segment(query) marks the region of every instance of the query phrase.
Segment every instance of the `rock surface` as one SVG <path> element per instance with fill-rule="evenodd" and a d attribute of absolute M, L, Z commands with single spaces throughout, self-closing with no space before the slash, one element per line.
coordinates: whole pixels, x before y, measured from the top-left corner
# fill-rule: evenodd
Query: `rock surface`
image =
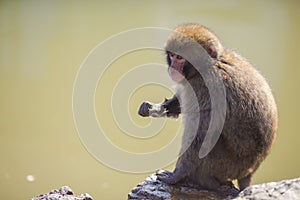
<path fill-rule="evenodd" d="M 49 193 L 43 194 L 40 195 L 30 199 L 31 200 L 93 200 L 93 198 L 88 194 L 87 193 L 79 195 L 80 196 L 75 196 L 71 188 L 67 186 L 64 186 L 57 190 L 58 189 L 55 189 L 50 191 Z"/>
<path fill-rule="evenodd" d="M 236 200 L 254 200 L 269 199 L 290 200 L 295 200 L 300 199 L 300 178 L 296 178 L 298 179 L 284 180 L 284 181 L 265 183 L 251 186 L 245 189 L 241 192 Z"/>
<path fill-rule="evenodd" d="M 296 179 L 288 180 L 277 182 L 273 182 L 256 185 L 251 186 L 240 192 L 234 187 L 226 186 L 217 191 L 211 191 L 200 189 L 193 188 L 185 186 L 179 186 L 169 185 L 164 183 L 157 179 L 156 174 L 153 174 L 144 181 L 136 186 L 128 195 L 128 200 L 138 199 L 136 200 L 143 199 L 159 200 L 174 199 L 178 200 L 182 199 L 186 200 L 191 199 L 225 200 L 233 199 L 236 200 L 258 200 L 265 199 L 263 200 L 272 199 L 286 200 L 289 199 L 300 199 L 300 178 Z"/>

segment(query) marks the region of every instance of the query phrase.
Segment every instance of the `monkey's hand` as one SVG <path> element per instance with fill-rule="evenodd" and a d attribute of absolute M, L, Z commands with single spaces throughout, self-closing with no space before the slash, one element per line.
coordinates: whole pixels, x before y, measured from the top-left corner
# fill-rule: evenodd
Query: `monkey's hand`
<path fill-rule="evenodd" d="M 168 184 L 173 184 L 171 185 L 178 183 L 176 182 L 180 181 L 181 177 L 175 177 L 177 176 L 173 173 L 168 171 L 164 171 L 160 172 L 156 172 L 158 173 L 156 174 L 158 179 Z"/>
<path fill-rule="evenodd" d="M 164 107 L 160 104 L 153 104 L 149 102 L 143 102 L 140 107 L 138 113 L 140 115 L 143 117 L 150 117 L 148 116 L 155 117 L 162 117 L 166 115 L 166 111 Z"/>

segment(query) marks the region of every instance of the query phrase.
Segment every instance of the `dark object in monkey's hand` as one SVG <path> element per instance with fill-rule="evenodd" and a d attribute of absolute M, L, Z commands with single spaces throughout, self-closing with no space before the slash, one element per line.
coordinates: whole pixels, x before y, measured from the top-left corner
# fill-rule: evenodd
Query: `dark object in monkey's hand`
<path fill-rule="evenodd" d="M 147 102 L 143 102 L 139 109 L 138 114 L 142 116 L 143 117 L 149 117 L 149 111 L 152 107 L 152 106 L 151 104 Z"/>

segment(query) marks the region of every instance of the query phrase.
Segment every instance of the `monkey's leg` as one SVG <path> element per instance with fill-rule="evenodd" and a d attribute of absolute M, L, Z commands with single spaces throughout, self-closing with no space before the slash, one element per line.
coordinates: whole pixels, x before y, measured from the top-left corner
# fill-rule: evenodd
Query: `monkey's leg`
<path fill-rule="evenodd" d="M 195 171 L 195 164 L 194 164 L 188 160 L 183 158 L 183 156 L 180 156 L 176 164 L 176 168 L 175 168 L 174 172 L 165 171 L 161 173 L 157 174 L 158 179 L 166 183 L 171 184 L 175 184 L 182 180 L 188 176 Z"/>
<path fill-rule="evenodd" d="M 241 179 L 238 179 L 238 183 L 239 187 L 240 190 L 244 190 L 246 187 L 250 186 L 252 175 L 253 174 L 249 174 L 249 175 Z"/>

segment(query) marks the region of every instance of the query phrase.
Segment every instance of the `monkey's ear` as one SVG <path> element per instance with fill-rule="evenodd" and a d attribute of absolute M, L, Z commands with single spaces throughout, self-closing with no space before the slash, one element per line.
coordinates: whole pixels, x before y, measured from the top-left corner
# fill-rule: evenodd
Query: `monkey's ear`
<path fill-rule="evenodd" d="M 208 44 L 207 49 L 208 53 L 211 57 L 215 59 L 219 59 L 219 57 L 220 57 L 223 50 L 223 49 L 222 45 L 217 41 L 211 40 L 207 42 L 207 46 Z"/>

